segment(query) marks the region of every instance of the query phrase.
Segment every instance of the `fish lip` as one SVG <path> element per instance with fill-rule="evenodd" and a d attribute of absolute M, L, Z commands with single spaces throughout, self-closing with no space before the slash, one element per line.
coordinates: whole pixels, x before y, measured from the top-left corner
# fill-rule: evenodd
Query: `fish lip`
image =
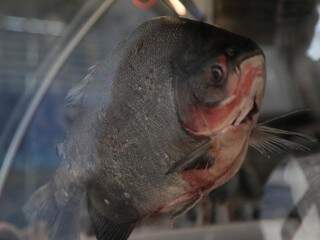
<path fill-rule="evenodd" d="M 237 127 L 248 122 L 252 122 L 257 115 L 259 114 L 260 110 L 256 100 L 254 100 L 252 106 L 246 115 L 242 117 L 241 116 L 234 119 L 232 123 L 231 122 L 231 126 Z M 256 98 L 257 97 L 253 98 L 256 99 Z"/>
<path fill-rule="evenodd" d="M 256 83 L 257 84 L 255 88 L 249 91 L 255 90 L 248 95 L 252 95 L 251 96 L 247 98 L 246 102 L 251 105 L 250 109 L 246 110 L 245 109 L 246 113 L 241 110 L 239 111 L 238 115 L 232 122 L 230 126 L 236 127 L 243 124 L 248 122 L 253 123 L 255 119 L 256 121 L 258 115 L 260 111 L 260 107 L 261 101 L 262 100 L 258 101 L 263 97 L 264 93 L 264 87 L 265 85 L 264 80 L 260 81 L 262 80 L 255 79 Z M 238 68 L 240 72 L 241 66 L 247 60 L 257 57 L 263 57 L 262 64 L 263 65 L 265 65 L 265 58 L 264 54 L 260 48 L 259 48 L 254 51 L 247 54 L 239 59 L 240 63 L 237 67 Z M 264 66 L 263 67 L 263 72 L 257 76 L 258 78 L 262 76 L 263 79 L 265 79 L 265 73 Z"/>
<path fill-rule="evenodd" d="M 255 67 L 261 67 L 261 73 L 259 73 L 255 76 L 249 93 L 245 100 L 244 99 L 246 105 L 238 108 L 238 112 L 234 119 L 226 126 L 216 133 L 210 136 L 218 135 L 226 131 L 231 128 L 238 128 L 244 125 L 252 125 L 252 126 L 256 123 L 260 110 L 261 104 L 261 100 L 264 94 L 265 82 L 265 56 L 263 52 L 259 47 L 257 49 L 246 54 L 237 60 L 238 63 L 237 68 L 238 74 L 241 75 L 242 69 L 246 61 L 252 59 L 257 58 L 261 58 L 261 62 L 254 63 Z"/>

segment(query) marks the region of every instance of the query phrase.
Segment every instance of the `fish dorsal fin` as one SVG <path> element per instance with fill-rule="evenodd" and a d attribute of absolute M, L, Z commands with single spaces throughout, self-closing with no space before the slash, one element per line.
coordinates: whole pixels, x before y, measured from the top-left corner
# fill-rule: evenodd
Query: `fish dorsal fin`
<path fill-rule="evenodd" d="M 93 76 L 97 68 L 97 65 L 94 65 L 88 69 L 88 73 L 79 83 L 69 90 L 69 91 L 66 97 L 65 98 L 65 106 L 70 107 L 78 107 L 82 106 L 83 99 L 85 94 L 85 91 L 88 85 L 92 80 L 93 82 Z"/>

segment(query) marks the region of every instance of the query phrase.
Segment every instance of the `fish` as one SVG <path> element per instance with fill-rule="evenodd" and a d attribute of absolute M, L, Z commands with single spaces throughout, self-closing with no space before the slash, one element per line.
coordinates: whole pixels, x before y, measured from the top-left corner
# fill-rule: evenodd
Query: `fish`
<path fill-rule="evenodd" d="M 86 77 L 70 91 L 66 98 L 66 110 L 72 112 L 73 118 L 67 130 L 65 140 L 56 148 L 61 162 L 54 175 L 49 182 L 34 193 L 24 208 L 29 221 L 43 221 L 47 223 L 49 239 L 79 239 L 80 226 L 79 217 L 82 202 L 86 205 L 97 240 L 126 240 L 135 227 L 143 219 L 164 214 L 174 217 L 181 215 L 199 202 L 203 196 L 225 183 L 236 174 L 244 161 L 250 144 L 261 151 L 275 141 L 272 130 L 259 127 L 257 123 L 265 88 L 266 71 L 264 54 L 260 47 L 252 40 L 209 24 L 184 18 L 165 16 L 149 20 L 132 32 L 128 38 L 121 42 L 108 59 L 92 67 Z"/>

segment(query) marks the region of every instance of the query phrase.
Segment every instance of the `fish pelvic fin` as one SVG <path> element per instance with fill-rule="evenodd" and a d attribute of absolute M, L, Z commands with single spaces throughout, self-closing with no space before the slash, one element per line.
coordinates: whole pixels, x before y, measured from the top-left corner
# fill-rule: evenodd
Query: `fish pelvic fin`
<path fill-rule="evenodd" d="M 312 137 L 298 132 L 283 130 L 266 126 L 259 124 L 253 130 L 249 142 L 249 146 L 253 147 L 253 148 L 266 157 L 270 157 L 269 153 L 277 153 L 288 152 L 292 150 L 299 151 L 308 151 L 311 149 L 307 145 L 312 142 L 318 141 Z M 289 140 L 284 137 L 293 137 L 293 140 Z"/>
<path fill-rule="evenodd" d="M 69 240 L 76 240 L 80 239 L 79 212 L 80 205 L 80 201 L 77 203 L 73 201 L 66 201 L 65 204 L 57 203 L 55 195 L 56 191 L 55 188 L 54 183 L 50 182 L 43 186 L 34 193 L 24 207 L 24 212 L 26 216 L 30 223 L 44 222 L 49 240 L 56 240 L 60 239 Z"/>
<path fill-rule="evenodd" d="M 91 221 L 96 235 L 97 240 L 127 240 L 133 230 L 134 229 L 137 222 L 120 223 L 116 223 L 107 218 L 98 211 L 91 203 L 90 199 L 88 197 L 88 210 Z"/>

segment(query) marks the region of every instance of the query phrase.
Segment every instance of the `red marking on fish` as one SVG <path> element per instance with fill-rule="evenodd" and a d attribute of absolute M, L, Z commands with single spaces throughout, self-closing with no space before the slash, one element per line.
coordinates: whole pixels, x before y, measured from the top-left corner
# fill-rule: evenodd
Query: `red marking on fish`
<path fill-rule="evenodd" d="M 241 83 L 237 90 L 237 96 L 239 97 L 246 96 L 249 94 L 255 78 L 258 77 L 262 76 L 263 72 L 262 68 L 260 67 L 252 67 L 250 64 L 245 70 Z"/>
<path fill-rule="evenodd" d="M 183 171 L 181 174 L 183 179 L 189 183 L 190 187 L 195 187 L 197 188 L 202 187 L 206 185 L 210 185 L 213 184 L 212 181 L 212 176 L 209 172 L 208 169 L 202 169 L 200 170 L 195 170 Z"/>
<path fill-rule="evenodd" d="M 251 65 L 247 65 L 240 81 L 239 80 L 236 89 L 234 85 L 229 88 L 233 92 L 230 97 L 225 102 L 220 105 L 216 107 L 210 107 L 193 105 L 188 108 L 190 112 L 189 117 L 185 123 L 185 128 L 190 132 L 196 135 L 200 135 L 206 132 L 206 133 L 215 132 L 220 130 L 227 125 L 230 124 L 234 117 L 237 113 L 239 106 L 244 97 L 249 95 L 255 78 L 263 75 L 263 69 L 260 67 L 252 67 Z M 234 112 L 234 115 L 230 114 Z"/>
<path fill-rule="evenodd" d="M 199 170 L 197 169 L 185 171 L 182 172 L 181 175 L 184 181 L 186 181 L 193 190 L 194 191 L 198 192 L 199 191 L 204 192 L 209 190 L 214 187 L 220 186 L 221 185 L 225 182 L 232 177 L 237 170 L 238 161 L 235 161 L 228 165 L 223 167 L 219 172 L 219 174 L 215 174 L 209 169 L 201 169 Z"/>

